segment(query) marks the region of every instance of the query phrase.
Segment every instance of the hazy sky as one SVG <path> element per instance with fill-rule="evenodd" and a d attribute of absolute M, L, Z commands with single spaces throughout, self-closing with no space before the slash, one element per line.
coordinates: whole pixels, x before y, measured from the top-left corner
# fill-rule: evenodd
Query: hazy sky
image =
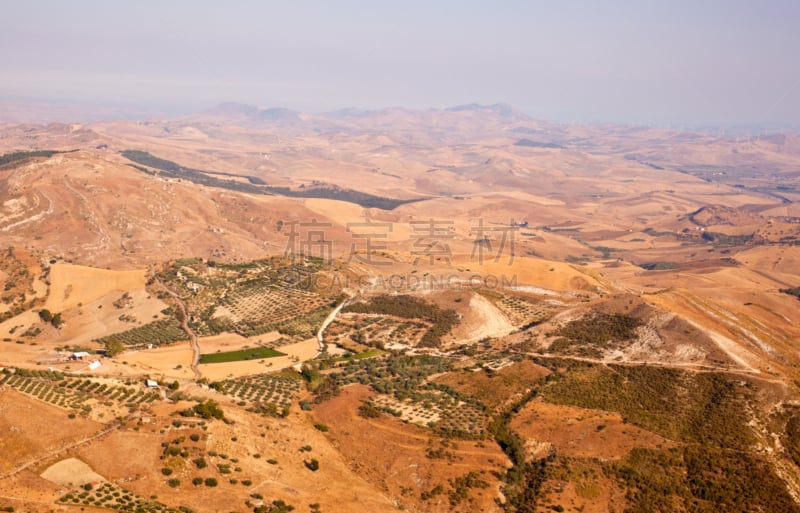
<path fill-rule="evenodd" d="M 569 121 L 616 121 L 640 123 L 800 123 L 800 0 L 531 1 L 341 1 L 163 1 L 5 0 L 2 4 L 0 98 L 136 105 L 175 110 L 202 109 L 226 100 L 320 112 L 345 107 L 441 107 L 465 103 L 509 103 L 536 117 Z"/>

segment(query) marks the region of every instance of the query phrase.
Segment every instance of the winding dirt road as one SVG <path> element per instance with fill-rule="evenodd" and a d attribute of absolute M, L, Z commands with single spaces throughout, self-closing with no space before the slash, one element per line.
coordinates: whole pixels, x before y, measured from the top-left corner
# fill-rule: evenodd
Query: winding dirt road
<path fill-rule="evenodd" d="M 156 277 L 155 280 L 158 285 L 175 299 L 182 312 L 182 328 L 190 338 L 190 342 L 193 350 L 193 361 L 191 367 L 195 377 L 198 381 L 202 378 L 202 374 L 199 370 L 198 366 L 200 357 L 200 349 L 197 336 L 189 326 L 189 318 L 187 309 L 183 300 L 180 296 L 165 285 L 161 280 Z"/>

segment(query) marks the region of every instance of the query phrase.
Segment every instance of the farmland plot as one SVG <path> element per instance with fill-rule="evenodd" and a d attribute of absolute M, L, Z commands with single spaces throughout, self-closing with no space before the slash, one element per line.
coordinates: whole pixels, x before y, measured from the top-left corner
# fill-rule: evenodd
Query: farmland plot
<path fill-rule="evenodd" d="M 145 402 L 151 402 L 159 398 L 158 393 L 151 392 L 122 385 L 111 385 L 97 381 L 70 376 L 59 372 L 51 371 L 32 371 L 24 372 L 20 371 L 13 373 L 6 371 L 0 374 L 0 385 L 8 385 L 27 395 L 62 408 L 86 412 L 90 410 L 92 404 L 111 402 L 129 408 L 133 408 Z"/>
<path fill-rule="evenodd" d="M 279 410 L 289 406 L 300 389 L 300 380 L 291 376 L 262 374 L 238 379 L 227 380 L 214 383 L 210 386 L 220 392 L 235 397 L 256 407 L 272 404 Z"/>

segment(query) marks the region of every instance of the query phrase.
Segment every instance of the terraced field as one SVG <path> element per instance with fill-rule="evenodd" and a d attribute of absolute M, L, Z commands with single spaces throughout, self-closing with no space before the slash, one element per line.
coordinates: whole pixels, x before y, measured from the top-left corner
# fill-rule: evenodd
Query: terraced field
<path fill-rule="evenodd" d="M 173 319 L 155 321 L 145 325 L 97 339 L 96 341 L 107 346 L 112 343 L 121 343 L 133 349 L 142 349 L 151 346 L 156 347 L 180 341 L 187 340 L 187 335 L 177 320 Z"/>
<path fill-rule="evenodd" d="M 135 407 L 145 402 L 151 402 L 159 398 L 160 394 L 122 385 L 111 385 L 96 381 L 69 376 L 62 373 L 50 371 L 33 371 L 29 373 L 13 373 L 5 371 L 0 374 L 0 385 L 10 386 L 25 394 L 43 401 L 65 409 L 86 411 L 91 408 L 91 403 L 99 402 L 106 403 L 110 402 L 130 408 Z"/>
<path fill-rule="evenodd" d="M 488 417 L 482 408 L 475 401 L 454 396 L 440 390 L 426 390 L 410 398 L 401 400 L 389 395 L 379 395 L 371 400 L 372 405 L 379 409 L 401 418 L 405 421 L 434 429 L 443 434 L 469 435 L 480 438 L 486 436 Z"/>
<path fill-rule="evenodd" d="M 287 289 L 281 290 L 271 285 L 264 284 L 241 290 L 237 290 L 227 297 L 218 310 L 218 315 L 228 316 L 233 323 L 234 330 L 245 336 L 254 336 L 271 331 L 277 326 L 286 321 L 299 317 L 324 306 L 329 302 L 317 294 L 295 289 Z"/>
<path fill-rule="evenodd" d="M 486 294 L 495 304 L 516 326 L 525 327 L 542 322 L 552 316 L 555 310 L 552 306 L 542 301 L 537 301 L 532 299 L 493 292 Z"/>
<path fill-rule="evenodd" d="M 430 376 L 451 370 L 450 363 L 444 358 L 425 356 L 407 356 L 391 357 L 387 356 L 367 359 L 354 359 L 334 372 L 327 374 L 316 388 L 317 400 L 321 402 L 336 394 L 340 387 L 355 383 L 367 385 L 380 394 L 374 401 L 373 406 L 409 421 L 431 428 L 442 435 L 466 438 L 482 438 L 487 434 L 488 414 L 484 406 L 477 400 L 446 385 L 428 382 Z"/>
<path fill-rule="evenodd" d="M 257 407 L 272 404 L 279 410 L 289 406 L 300 390 L 300 379 L 290 376 L 265 374 L 236 379 L 227 380 L 214 383 L 210 386 L 220 392 L 238 398 L 243 401 Z"/>
<path fill-rule="evenodd" d="M 430 324 L 420 320 L 399 319 L 387 316 L 365 314 L 345 313 L 338 316 L 336 320 L 326 331 L 326 337 L 330 341 L 348 349 L 353 343 L 381 348 L 395 345 L 409 346 L 413 347 L 418 345 L 420 340 L 429 328 Z"/>
<path fill-rule="evenodd" d="M 307 337 L 313 334 L 333 307 L 340 299 L 335 290 L 327 290 L 323 293 L 313 290 L 313 276 L 322 269 L 323 263 L 307 259 L 300 263 L 276 257 L 271 259 L 235 264 L 225 264 L 195 259 L 188 259 L 174 262 L 158 274 L 158 279 L 184 300 L 191 319 L 190 323 L 193 330 L 203 336 L 215 335 L 226 332 L 235 332 L 246 337 L 256 336 L 273 331 L 279 331 L 291 337 Z"/>

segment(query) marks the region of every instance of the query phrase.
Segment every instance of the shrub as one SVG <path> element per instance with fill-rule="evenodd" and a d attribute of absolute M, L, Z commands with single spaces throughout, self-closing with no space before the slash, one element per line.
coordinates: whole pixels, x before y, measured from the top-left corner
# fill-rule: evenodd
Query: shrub
<path fill-rule="evenodd" d="M 377 418 L 381 416 L 381 410 L 368 401 L 366 401 L 360 405 L 358 411 L 359 415 L 365 418 Z"/>
<path fill-rule="evenodd" d="M 271 505 L 263 505 L 258 507 L 254 509 L 254 513 L 287 513 L 292 511 L 296 508 L 288 504 L 287 504 L 282 500 L 274 500 Z"/>
<path fill-rule="evenodd" d="M 184 412 L 187 416 L 197 416 L 206 419 L 215 419 L 224 420 L 224 413 L 215 401 L 209 399 Z"/>

